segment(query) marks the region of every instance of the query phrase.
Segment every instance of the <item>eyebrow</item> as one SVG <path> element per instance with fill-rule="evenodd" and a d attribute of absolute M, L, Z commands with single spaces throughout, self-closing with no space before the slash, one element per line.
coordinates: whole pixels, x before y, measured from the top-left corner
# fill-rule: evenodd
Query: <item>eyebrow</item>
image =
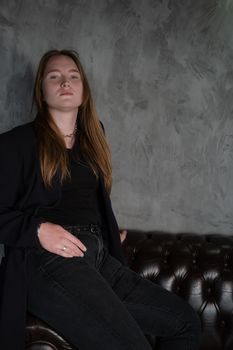
<path fill-rule="evenodd" d="M 48 74 L 54 72 L 60 72 L 60 70 L 58 69 L 52 69 L 48 71 L 44 74 Z M 79 70 L 77 69 L 71 69 L 67 71 L 70 72 L 75 72 L 80 74 Z"/>

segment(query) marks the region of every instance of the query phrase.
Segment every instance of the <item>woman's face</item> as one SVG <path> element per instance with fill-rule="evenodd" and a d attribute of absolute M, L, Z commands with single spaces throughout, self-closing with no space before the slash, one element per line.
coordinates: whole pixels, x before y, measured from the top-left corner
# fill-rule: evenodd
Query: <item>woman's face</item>
<path fill-rule="evenodd" d="M 81 78 L 80 73 L 75 63 L 69 56 L 62 55 L 58 55 L 50 58 L 46 65 L 42 82 L 42 87 L 43 97 L 51 113 L 58 111 L 69 112 L 74 111 L 78 112 L 78 107 L 82 104 L 83 92 L 83 84 Z"/>

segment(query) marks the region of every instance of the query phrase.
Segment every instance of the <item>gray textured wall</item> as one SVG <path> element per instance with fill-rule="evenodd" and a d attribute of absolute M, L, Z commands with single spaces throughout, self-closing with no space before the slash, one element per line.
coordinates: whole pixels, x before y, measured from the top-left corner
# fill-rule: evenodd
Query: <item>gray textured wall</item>
<path fill-rule="evenodd" d="M 232 233 L 233 223 L 233 122 L 233 0 L 89 0 L 36 0 L 0 0 L 0 74 L 1 78 L 0 93 L 1 111 L 0 132 L 34 118 L 31 109 L 31 90 L 36 66 L 40 57 L 49 48 L 74 48 L 78 50 L 87 72 L 96 102 L 100 118 L 104 123 L 113 152 L 114 184 L 112 195 L 113 204 L 120 226 L 171 231 L 213 232 Z"/>

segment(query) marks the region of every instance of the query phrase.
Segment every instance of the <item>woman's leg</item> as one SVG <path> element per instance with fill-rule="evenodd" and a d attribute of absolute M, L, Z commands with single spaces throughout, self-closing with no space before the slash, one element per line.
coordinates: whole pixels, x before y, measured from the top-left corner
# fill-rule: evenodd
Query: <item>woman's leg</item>
<path fill-rule="evenodd" d="M 106 280 L 124 304 L 128 310 L 137 322 L 144 333 L 145 334 L 155 335 L 158 339 L 158 350 L 190 350 L 199 349 L 200 340 L 201 336 L 200 321 L 196 314 L 189 304 L 179 297 L 135 273 L 128 268 L 122 265 L 115 259 L 108 255 L 103 264 L 100 271 Z"/>
<path fill-rule="evenodd" d="M 90 243 L 90 235 L 87 241 L 83 238 L 83 243 L 87 246 L 90 258 L 76 258 L 66 259 L 44 251 L 39 257 L 34 254 L 29 254 L 28 259 L 28 267 L 30 264 L 28 306 L 29 311 L 37 316 L 46 322 L 55 329 L 70 342 L 81 350 L 110 350 L 149 350 L 151 348 L 144 335 L 137 323 L 117 296 L 95 267 L 93 265 L 94 261 L 90 252 L 95 245 L 94 241 Z"/>

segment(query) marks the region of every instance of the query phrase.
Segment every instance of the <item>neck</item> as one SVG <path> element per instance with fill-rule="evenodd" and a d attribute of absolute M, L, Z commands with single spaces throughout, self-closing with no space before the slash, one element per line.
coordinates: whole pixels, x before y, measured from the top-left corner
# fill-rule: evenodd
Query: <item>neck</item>
<path fill-rule="evenodd" d="M 49 110 L 50 115 L 52 116 L 53 120 L 62 134 L 64 142 L 66 146 L 66 148 L 72 148 L 75 140 L 75 134 L 70 137 L 66 137 L 66 135 L 70 135 L 74 133 L 76 125 L 78 110 L 79 109 L 74 109 L 76 110 L 68 111 L 70 112 L 64 111 L 65 112 L 58 110 L 60 111 Z"/>
<path fill-rule="evenodd" d="M 69 112 L 56 111 L 56 113 L 52 112 L 54 111 L 49 110 L 49 112 L 60 131 L 63 136 L 65 135 L 69 135 L 73 133 L 75 129 L 77 118 L 78 111 L 77 110 Z"/>

